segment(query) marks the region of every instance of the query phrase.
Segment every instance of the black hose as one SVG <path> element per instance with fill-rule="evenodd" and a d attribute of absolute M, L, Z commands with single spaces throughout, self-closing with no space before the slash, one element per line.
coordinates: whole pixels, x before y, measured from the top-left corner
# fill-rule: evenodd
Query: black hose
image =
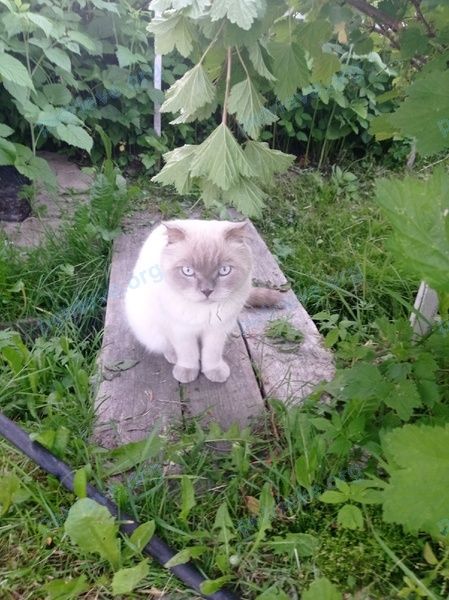
<path fill-rule="evenodd" d="M 73 493 L 73 473 L 70 468 L 39 443 L 32 441 L 26 432 L 5 416 L 0 413 L 0 434 L 19 450 L 47 472 L 57 477 L 64 487 Z M 222 589 L 210 595 L 203 595 L 200 590 L 200 585 L 206 580 L 191 561 L 181 565 L 171 567 L 170 571 L 175 575 L 188 587 L 194 590 L 208 600 L 240 600 L 231 590 Z M 87 485 L 87 496 L 107 508 L 112 515 L 119 519 L 120 529 L 129 536 L 140 524 L 126 514 L 119 511 L 118 506 L 104 496 L 93 486 Z M 150 556 L 163 565 L 176 554 L 165 542 L 156 536 L 153 536 L 147 545 L 143 548 L 142 552 Z"/>

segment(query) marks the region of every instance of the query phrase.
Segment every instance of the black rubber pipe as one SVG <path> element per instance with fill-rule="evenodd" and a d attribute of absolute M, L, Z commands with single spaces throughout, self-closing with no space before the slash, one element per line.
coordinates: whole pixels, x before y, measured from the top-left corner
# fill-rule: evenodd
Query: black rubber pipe
<path fill-rule="evenodd" d="M 33 442 L 26 432 L 5 416 L 0 413 L 0 434 L 9 442 L 44 470 L 58 478 L 62 485 L 73 493 L 73 473 L 67 464 L 60 460 L 38 442 Z M 188 587 L 195 590 L 204 598 L 211 600 L 240 600 L 233 592 L 224 588 L 213 594 L 209 595 L 201 594 L 200 585 L 206 580 L 192 562 L 183 564 L 173 567 L 169 570 Z M 87 485 L 87 496 L 108 509 L 111 514 L 119 520 L 121 530 L 129 536 L 140 524 L 126 514 L 119 511 L 117 506 L 91 485 Z M 154 535 L 142 551 L 156 560 L 163 565 L 176 554 L 165 542 Z"/>

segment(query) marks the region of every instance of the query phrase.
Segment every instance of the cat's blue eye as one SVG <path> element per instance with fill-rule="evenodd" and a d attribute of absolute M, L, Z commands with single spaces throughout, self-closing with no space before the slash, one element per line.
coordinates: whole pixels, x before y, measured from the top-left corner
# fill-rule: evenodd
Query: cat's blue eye
<path fill-rule="evenodd" d="M 232 269 L 231 266 L 227 265 L 224 265 L 219 268 L 219 274 L 220 276 L 224 276 L 229 275 Z"/>
<path fill-rule="evenodd" d="M 191 277 L 195 274 L 194 269 L 188 266 L 184 266 L 186 267 L 182 267 L 181 272 L 182 270 L 183 275 L 188 276 L 186 277 Z"/>

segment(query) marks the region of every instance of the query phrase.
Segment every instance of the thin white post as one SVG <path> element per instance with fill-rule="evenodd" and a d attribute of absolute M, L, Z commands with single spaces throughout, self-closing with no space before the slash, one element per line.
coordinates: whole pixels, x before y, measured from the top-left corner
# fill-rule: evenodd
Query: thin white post
<path fill-rule="evenodd" d="M 154 61 L 154 88 L 161 91 L 162 65 L 162 56 L 159 54 L 155 54 Z M 154 105 L 154 131 L 160 138 L 161 134 L 161 119 L 160 104 L 155 102 Z M 160 13 L 156 11 L 155 16 L 156 18 L 160 17 Z"/>
<path fill-rule="evenodd" d="M 439 304 L 438 294 L 423 281 L 420 285 L 415 301 L 414 306 L 415 311 L 410 315 L 410 322 L 414 332 L 415 337 L 421 337 L 427 334 L 435 321 L 438 312 Z"/>

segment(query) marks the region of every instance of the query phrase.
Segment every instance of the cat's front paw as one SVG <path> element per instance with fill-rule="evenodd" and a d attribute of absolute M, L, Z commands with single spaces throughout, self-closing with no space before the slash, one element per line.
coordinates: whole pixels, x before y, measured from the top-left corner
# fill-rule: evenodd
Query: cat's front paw
<path fill-rule="evenodd" d="M 226 362 L 222 361 L 219 366 L 214 369 L 207 370 L 203 371 L 205 377 L 209 379 L 210 381 L 215 382 L 221 383 L 226 381 L 229 377 L 230 373 L 230 368 Z"/>
<path fill-rule="evenodd" d="M 178 365 L 174 365 L 172 373 L 174 378 L 181 383 L 186 383 L 193 382 L 198 376 L 199 372 L 199 368 L 190 368 L 182 367 Z"/>

